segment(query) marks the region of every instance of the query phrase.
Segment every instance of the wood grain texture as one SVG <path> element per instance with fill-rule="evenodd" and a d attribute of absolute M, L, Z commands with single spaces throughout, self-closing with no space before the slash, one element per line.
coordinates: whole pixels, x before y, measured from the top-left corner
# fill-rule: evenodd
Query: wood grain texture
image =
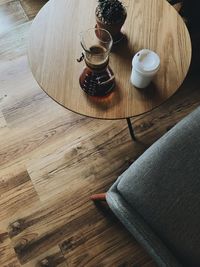
<path fill-rule="evenodd" d="M 1 185 L 0 196 L 1 196 L 0 201 L 0 212 L 1 224 L 8 225 L 10 220 L 17 217 L 20 213 L 24 211 L 24 203 L 26 203 L 26 208 L 32 208 L 38 204 L 39 199 L 31 180 L 27 172 L 23 167 L 16 166 L 11 168 L 0 171 L 1 176 L 0 185 Z"/>
<path fill-rule="evenodd" d="M 126 230 L 119 223 L 111 214 L 104 214 L 96 209 L 89 200 L 84 201 L 86 192 L 83 194 L 79 191 L 76 193 L 82 198 L 77 199 L 76 203 L 72 201 L 71 204 L 69 198 L 64 197 L 56 203 L 51 201 L 51 206 L 47 205 L 40 210 L 27 217 L 23 217 L 20 222 L 21 227 L 21 231 L 17 233 L 9 232 L 9 234 L 12 238 L 12 243 L 19 258 L 21 263 L 27 263 L 38 255 L 47 251 L 53 246 L 58 243 L 65 258 L 68 266 L 99 266 L 108 266 L 118 264 L 126 264 L 126 266 L 131 266 L 136 263 L 141 264 L 150 262 L 154 265 L 148 256 L 144 256 L 144 252 L 139 246 L 136 248 L 136 242 Z M 76 206 L 76 209 L 71 210 L 70 205 Z M 60 214 L 59 219 L 57 218 L 57 214 Z"/>
<path fill-rule="evenodd" d="M 0 26 L 1 24 L 0 31 L 0 36 L 3 37 L 3 34 L 7 32 L 13 28 L 14 26 L 19 25 L 24 22 L 28 21 L 28 18 L 25 13 L 23 9 L 22 9 L 19 1 L 10 1 L 0 5 L 0 15 L 1 13 L 0 20 Z"/>
<path fill-rule="evenodd" d="M 35 17 L 35 16 L 38 12 L 48 0 L 20 0 L 20 2 L 23 8 L 29 19 L 31 19 Z"/>
<path fill-rule="evenodd" d="M 0 52 L 1 64 L 4 60 L 4 62 L 8 60 L 13 60 L 16 58 L 26 54 L 26 48 L 27 50 L 26 42 L 27 44 L 28 31 L 30 27 L 31 22 L 28 21 L 18 25 L 19 26 L 15 27 L 3 34 L 2 39 L 3 37 L 3 42 L 0 43 Z"/>
<path fill-rule="evenodd" d="M 28 50 L 30 65 L 33 73 L 36 79 L 43 90 L 56 101 L 65 107 L 75 112 L 92 117 L 108 119 L 116 119 L 130 117 L 138 115 L 148 111 L 161 104 L 177 90 L 183 81 L 189 68 L 191 57 L 191 46 L 189 34 L 183 21 L 174 8 L 167 3 L 167 1 L 153 0 L 145 1 L 129 0 L 125 1 L 127 8 L 128 16 L 122 31 L 127 35 L 127 40 L 125 40 L 114 47 L 110 56 L 110 65 L 114 72 L 116 77 L 116 87 L 114 92 L 106 98 L 96 98 L 87 96 L 80 88 L 79 83 L 79 76 L 85 63 L 77 63 L 76 59 L 80 57 L 81 50 L 79 33 L 87 29 L 95 26 L 95 14 L 96 1 L 80 0 L 75 1 L 65 0 L 56 1 L 52 0 L 47 3 L 34 20 L 31 31 Z M 135 89 L 130 83 L 131 63 L 133 55 L 142 48 L 148 48 L 157 52 L 161 59 L 161 67 L 151 87 L 147 91 Z"/>
<path fill-rule="evenodd" d="M 141 247 L 109 212 L 106 207 L 97 207 L 89 200 L 90 194 L 106 191 L 119 175 L 133 162 L 156 140 L 184 116 L 199 106 L 200 100 L 199 86 L 200 79 L 198 74 L 190 73 L 178 92 L 160 107 L 145 115 L 132 119 L 139 142 L 132 143 L 125 120 L 114 121 L 96 120 L 75 114 L 63 108 L 52 100 L 40 89 L 32 75 L 26 58 L 26 43 L 30 27 L 30 23 L 18 1 L 0 0 L 0 17 L 4 18 L 8 15 L 9 20 L 3 19 L 5 32 L 0 35 L 1 40 L 0 45 L 0 267 L 7 267 L 66 267 L 90 266 L 105 267 L 117 266 L 124 267 L 156 267 L 151 259 Z M 26 5 L 25 12 L 32 10 L 35 15 L 38 10 L 34 0 L 22 0 Z"/>
<path fill-rule="evenodd" d="M 0 112 L 0 128 L 2 128 L 6 127 L 7 124 L 3 115 L 1 111 Z"/>
<path fill-rule="evenodd" d="M 2 267 L 20 267 L 21 265 L 13 248 L 10 242 L 10 240 L 7 232 L 2 232 L 2 228 L 0 231 L 0 263 Z"/>
<path fill-rule="evenodd" d="M 148 257 L 141 256 L 142 250 L 135 248 L 135 239 L 131 237 L 129 233 L 121 229 L 123 229 L 122 225 L 118 222 L 112 213 L 106 208 L 102 206 L 101 208 L 104 212 L 99 208 L 97 215 L 98 219 L 96 222 L 91 224 L 91 228 L 86 227 L 82 227 L 61 243 L 61 250 L 66 257 L 66 261 L 69 266 L 78 266 L 82 267 L 86 266 L 90 267 L 97 266 L 142 266 L 147 263 L 151 264 L 151 267 L 157 267 Z M 100 217 L 98 213 L 103 213 Z M 109 220 L 105 218 L 109 216 Z"/>
<path fill-rule="evenodd" d="M 58 245 L 49 250 L 45 251 L 45 253 L 39 255 L 41 256 L 36 257 L 31 261 L 30 261 L 22 266 L 24 267 L 55 267 L 68 267 L 66 263 L 66 260 L 63 255 Z"/>

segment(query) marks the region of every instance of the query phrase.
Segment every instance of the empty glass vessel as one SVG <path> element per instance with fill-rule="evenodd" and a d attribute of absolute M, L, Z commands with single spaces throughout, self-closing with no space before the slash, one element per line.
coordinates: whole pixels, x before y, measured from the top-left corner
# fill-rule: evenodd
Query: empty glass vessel
<path fill-rule="evenodd" d="M 79 79 L 80 85 L 83 90 L 89 95 L 94 96 L 104 96 L 108 94 L 113 90 L 115 83 L 114 79 L 114 75 L 112 71 L 108 65 L 109 61 L 109 55 L 113 42 L 112 37 L 108 31 L 101 29 L 93 28 L 81 33 L 81 45 L 84 50 L 84 57 L 86 65 Z"/>

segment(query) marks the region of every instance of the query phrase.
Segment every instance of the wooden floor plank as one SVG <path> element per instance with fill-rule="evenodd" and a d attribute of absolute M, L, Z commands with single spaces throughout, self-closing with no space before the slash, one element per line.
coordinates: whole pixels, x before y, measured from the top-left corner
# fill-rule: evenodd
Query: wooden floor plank
<path fill-rule="evenodd" d="M 90 267 L 97 266 L 143 266 L 143 264 L 149 263 L 151 267 L 155 267 L 155 266 L 149 256 L 145 255 L 144 251 L 137 244 L 137 243 L 116 219 L 113 214 L 109 211 L 105 212 L 104 210 L 103 215 L 99 216 L 99 212 L 98 208 L 96 211 L 96 215 L 98 218 L 95 223 L 90 222 L 90 227 L 84 226 L 80 227 L 75 233 L 62 242 L 60 246 L 62 251 L 66 258 L 67 262 L 69 266 L 79 266 L 81 267 L 86 266 Z M 104 209 L 105 207 L 100 207 Z"/>
<path fill-rule="evenodd" d="M 0 128 L 5 128 L 7 125 L 6 121 L 1 111 L 0 112 Z"/>
<path fill-rule="evenodd" d="M 7 4 L 13 1 L 14 0 L 0 0 L 0 5 Z"/>
<path fill-rule="evenodd" d="M 35 159 L 30 160 L 27 166 L 29 174 L 42 202 L 65 191 L 67 193 L 80 188 L 89 188 L 92 192 L 103 186 L 110 184 L 116 178 L 116 174 L 120 172 L 126 167 L 126 161 L 131 152 L 127 153 L 127 148 L 129 144 L 120 137 L 116 136 L 117 129 L 116 127 L 110 128 L 110 125 L 114 125 L 110 122 L 105 121 L 97 122 L 93 120 L 83 124 L 79 123 L 79 128 L 66 131 L 66 137 L 63 142 L 52 147 L 51 151 L 44 149 L 38 157 L 38 155 L 34 156 Z M 122 159 L 118 158 L 118 151 L 113 148 L 120 143 Z M 126 133 L 127 129 L 125 123 L 120 123 L 122 130 Z M 80 133 L 85 132 L 85 140 L 82 140 Z M 98 187 L 92 185 L 96 179 Z M 95 147 L 94 145 L 94 140 L 98 140 Z M 95 126 L 95 135 L 92 130 Z M 111 173 L 116 173 L 112 178 Z M 118 133 L 120 134 L 120 129 L 118 129 Z"/>
<path fill-rule="evenodd" d="M 82 216 L 83 212 L 91 205 L 87 202 L 75 203 L 68 198 L 63 198 L 62 201 L 56 201 L 56 203 L 50 205 L 46 205 L 44 208 L 30 214 L 29 216 L 21 218 L 20 221 L 22 231 L 16 234 L 12 231 L 9 232 L 13 245 L 20 260 L 23 263 L 27 262 L 61 242 L 72 230 L 72 227 L 79 228 L 83 224 L 89 221 L 94 221 L 94 210 L 90 211 L 93 216 L 89 218 Z"/>
<path fill-rule="evenodd" d="M 2 35 L 6 33 L 8 31 L 12 29 L 12 28 L 25 22 L 28 21 L 28 18 L 25 13 L 19 1 L 14 1 L 10 2 L 0 5 L 0 26 L 1 24 L 0 31 L 0 38 L 4 37 Z"/>
<path fill-rule="evenodd" d="M 30 19 L 34 18 L 38 12 L 48 0 L 20 0 L 22 6 L 25 11 L 25 12 L 29 18 Z"/>
<path fill-rule="evenodd" d="M 1 222 L 8 225 L 11 220 L 19 215 L 21 210 L 24 211 L 25 209 L 29 210 L 33 205 L 33 204 L 38 202 L 38 196 L 35 190 L 31 180 L 26 169 L 22 166 L 18 166 L 0 172 L 0 197 L 1 195 L 0 202 L 0 214 Z"/>
<path fill-rule="evenodd" d="M 18 57 L 25 55 L 26 55 L 27 47 L 27 38 L 29 31 L 31 23 L 32 22 L 26 22 L 14 27 L 2 35 L 0 45 L 0 53 L 1 63 L 6 61 L 13 60 Z"/>
<path fill-rule="evenodd" d="M 23 265 L 23 267 L 31 267 L 35 266 L 40 267 L 68 267 L 66 261 L 66 260 L 61 251 L 59 247 L 60 246 L 56 246 L 42 254 L 26 264 Z"/>
<path fill-rule="evenodd" d="M 195 72 L 190 74 L 185 81 L 178 91 L 178 92 L 162 105 L 158 108 L 138 118 L 132 120 L 135 126 L 135 130 L 138 135 L 139 139 L 147 144 L 149 140 L 149 144 L 153 143 L 157 139 L 164 133 L 172 127 L 184 117 L 194 110 L 195 108 L 199 106 L 200 102 L 200 79 L 199 74 Z M 145 138 L 148 134 L 149 138 Z"/>
<path fill-rule="evenodd" d="M 0 266 L 3 267 L 20 267 L 21 265 L 18 260 L 15 252 L 13 248 L 10 243 L 9 237 L 7 232 L 2 232 L 0 229 Z"/>
<path fill-rule="evenodd" d="M 31 260 L 39 254 L 37 253 L 42 253 L 49 249 L 60 242 L 61 249 L 66 258 L 68 266 L 97 266 L 98 261 L 106 264 L 101 266 L 109 266 L 112 262 L 117 263 L 129 263 L 133 262 L 138 263 L 150 262 L 150 259 L 138 245 L 136 242 L 119 223 L 104 214 L 99 213 L 97 209 L 90 203 L 88 201 L 84 203 L 83 200 L 85 199 L 84 195 L 77 192 L 80 197 L 67 202 L 65 198 L 59 207 L 58 203 L 55 205 L 32 214 L 28 217 L 21 219 L 22 227 L 22 231 L 17 233 L 9 232 L 15 250 L 22 264 Z M 75 200 L 77 206 L 75 209 Z M 127 259 L 128 255 L 130 255 L 128 261 Z M 59 214 L 59 218 L 55 216 Z M 44 229 L 44 224 L 47 227 Z"/>

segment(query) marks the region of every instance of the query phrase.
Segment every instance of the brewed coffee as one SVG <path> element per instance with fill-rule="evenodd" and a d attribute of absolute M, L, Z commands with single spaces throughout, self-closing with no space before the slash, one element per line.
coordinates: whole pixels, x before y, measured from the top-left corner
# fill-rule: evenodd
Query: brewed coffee
<path fill-rule="evenodd" d="M 114 87 L 115 82 L 114 81 L 114 75 L 112 71 L 108 65 L 109 59 L 109 53 L 112 46 L 112 38 L 109 32 L 105 30 L 101 29 L 90 29 L 82 34 L 81 44 L 85 52 L 85 57 L 84 57 L 86 65 L 79 79 L 80 85 L 83 90 L 88 94 L 92 96 L 104 96 L 111 92 Z"/>
<path fill-rule="evenodd" d="M 108 94 L 113 90 L 115 83 L 114 79 L 114 75 L 112 71 L 109 67 L 107 67 L 100 71 L 90 69 L 89 67 L 85 67 L 79 80 L 81 88 L 88 94 L 92 96 L 104 96 Z"/>

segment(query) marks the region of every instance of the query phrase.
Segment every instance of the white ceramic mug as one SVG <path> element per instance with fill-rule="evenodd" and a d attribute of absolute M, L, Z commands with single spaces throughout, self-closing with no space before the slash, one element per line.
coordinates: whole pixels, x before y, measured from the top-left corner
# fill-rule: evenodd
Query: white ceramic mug
<path fill-rule="evenodd" d="M 144 88 L 148 86 L 155 75 L 159 69 L 160 65 L 160 59 L 158 55 L 154 52 L 150 50 L 146 49 L 144 49 L 140 51 L 133 57 L 132 64 L 131 82 L 135 87 L 140 88 Z"/>

